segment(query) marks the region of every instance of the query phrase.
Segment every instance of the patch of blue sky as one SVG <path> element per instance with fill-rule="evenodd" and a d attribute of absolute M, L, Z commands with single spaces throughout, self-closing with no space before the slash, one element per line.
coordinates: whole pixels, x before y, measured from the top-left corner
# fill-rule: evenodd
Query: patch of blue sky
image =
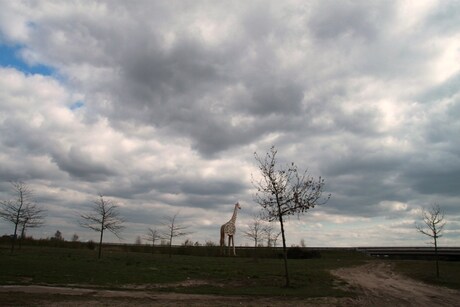
<path fill-rule="evenodd" d="M 10 67 L 20 71 L 26 74 L 38 74 L 48 76 L 55 74 L 55 70 L 48 66 L 39 64 L 37 65 L 30 65 L 23 60 L 19 54 L 22 47 L 19 45 L 7 45 L 0 43 L 0 67 Z"/>
<path fill-rule="evenodd" d="M 84 101 L 79 100 L 75 102 L 71 105 L 70 104 L 70 109 L 72 110 L 76 110 L 81 108 L 85 106 L 85 105 Z"/>

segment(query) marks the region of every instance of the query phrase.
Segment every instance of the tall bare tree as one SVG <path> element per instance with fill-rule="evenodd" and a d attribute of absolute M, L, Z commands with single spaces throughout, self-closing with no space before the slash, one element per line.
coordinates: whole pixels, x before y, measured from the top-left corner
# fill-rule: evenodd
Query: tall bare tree
<path fill-rule="evenodd" d="M 23 237 L 27 228 L 32 228 L 41 226 L 44 222 L 44 210 L 40 209 L 34 201 L 33 198 L 33 192 L 27 184 L 21 181 L 11 182 L 16 198 L 11 200 L 0 201 L 0 217 L 8 222 L 12 223 L 14 226 L 14 230 L 11 245 L 11 253 L 13 253 L 18 235 L 18 230 L 21 230 L 21 237 Z"/>
<path fill-rule="evenodd" d="M 422 209 L 422 217 L 424 225 L 415 224 L 416 229 L 421 233 L 429 237 L 433 240 L 432 244 L 434 245 L 436 262 L 436 275 L 439 279 L 439 266 L 438 243 L 438 238 L 442 237 L 442 233 L 446 224 L 444 220 L 444 213 L 438 204 L 432 204 L 429 209 Z"/>
<path fill-rule="evenodd" d="M 176 220 L 179 213 L 178 211 L 177 213 L 172 216 L 166 218 L 167 221 L 163 223 L 163 224 L 165 228 L 160 234 L 161 238 L 166 240 L 168 241 L 169 249 L 169 257 L 173 256 L 172 255 L 172 245 L 173 239 L 179 237 L 186 236 L 192 233 L 192 232 L 187 231 L 188 227 L 183 225 L 177 224 Z"/>
<path fill-rule="evenodd" d="M 285 167 L 279 166 L 276 157 L 277 151 L 273 145 L 268 153 L 264 157 L 260 157 L 257 153 L 254 154 L 262 177 L 258 180 L 253 179 L 253 183 L 257 191 L 254 198 L 257 203 L 262 207 L 264 216 L 269 221 L 279 220 L 282 237 L 284 265 L 285 267 L 286 287 L 290 285 L 287 256 L 286 239 L 285 231 L 284 227 L 285 219 L 292 215 L 299 216 L 317 205 L 326 203 L 330 196 L 323 198 L 323 192 L 325 181 L 320 177 L 316 180 L 309 176 L 307 171 L 299 172 L 297 166 L 293 163 Z"/>
<path fill-rule="evenodd" d="M 81 219 L 79 222 L 81 226 L 95 231 L 100 233 L 100 237 L 98 253 L 98 258 L 101 258 L 103 236 L 105 229 L 112 233 L 119 238 L 121 238 L 120 233 L 125 227 L 123 226 L 124 220 L 120 215 L 114 202 L 108 199 L 104 199 L 104 195 L 99 195 L 99 199 L 93 202 L 92 213 L 80 215 Z"/>

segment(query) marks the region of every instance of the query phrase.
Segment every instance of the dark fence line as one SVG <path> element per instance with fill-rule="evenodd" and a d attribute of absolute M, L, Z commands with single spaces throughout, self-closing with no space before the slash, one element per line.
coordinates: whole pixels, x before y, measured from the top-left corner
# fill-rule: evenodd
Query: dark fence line
<path fill-rule="evenodd" d="M 360 252 L 375 257 L 397 259 L 420 260 L 431 260 L 435 259 L 435 252 L 433 247 L 324 247 L 288 247 L 288 257 L 292 259 L 302 259 L 319 258 L 323 252 Z M 126 243 L 103 243 L 103 248 L 104 252 L 132 252 L 162 254 L 189 255 L 194 256 L 221 256 L 221 250 L 219 246 L 208 246 L 204 245 L 196 246 L 173 245 L 171 248 L 166 245 L 130 244 Z M 24 238 L 17 240 L 17 245 L 19 249 L 23 246 L 34 246 L 53 247 L 96 250 L 98 243 L 91 241 L 86 242 L 58 240 L 53 238 L 49 239 L 42 239 Z M 263 247 L 237 246 L 236 250 L 238 257 L 273 258 L 282 258 L 282 247 Z M 438 253 L 440 260 L 456 261 L 460 261 L 460 247 L 438 247 Z M 0 243 L 5 249 L 11 242 L 11 236 L 4 236 L 0 238 Z M 228 251 L 228 246 L 224 250 L 225 255 Z"/>
<path fill-rule="evenodd" d="M 140 253 L 165 254 L 199 256 L 222 256 L 220 246 L 192 245 L 174 245 L 170 247 L 166 245 L 130 244 L 120 243 L 103 243 L 103 253 L 112 252 L 131 252 Z M 91 241 L 86 242 L 58 240 L 53 238 L 47 239 L 21 238 L 17 240 L 18 251 L 23 246 L 55 247 L 59 248 L 80 249 L 85 249 L 96 250 L 98 243 Z M 267 258 L 283 258 L 283 251 L 281 247 L 236 247 L 237 257 L 244 257 Z M 304 259 L 317 258 L 321 257 L 320 251 L 309 248 L 291 247 L 288 250 L 288 257 L 292 259 Z M 8 248 L 12 238 L 9 236 L 0 237 L 0 248 Z M 223 249 L 223 255 L 228 255 L 228 246 Z"/>
<path fill-rule="evenodd" d="M 371 256 L 396 259 L 421 260 L 431 260 L 435 259 L 436 255 L 434 247 L 362 247 L 355 250 L 365 253 Z M 438 247 L 438 255 L 440 260 L 453 261 L 460 261 L 460 247 Z"/>

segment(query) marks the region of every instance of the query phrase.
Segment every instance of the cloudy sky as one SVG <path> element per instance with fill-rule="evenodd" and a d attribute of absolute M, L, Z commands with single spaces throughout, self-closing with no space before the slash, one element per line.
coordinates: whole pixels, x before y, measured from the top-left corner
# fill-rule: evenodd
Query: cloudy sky
<path fill-rule="evenodd" d="M 24 180 L 34 191 L 35 198 L 47 211 L 46 226 L 29 232 L 36 237 L 52 236 L 59 229 L 67 240 L 76 232 L 82 240 L 96 239 L 97 235 L 79 227 L 76 216 L 88 210 L 99 193 L 117 202 L 121 213 L 127 220 L 122 242 L 131 243 L 149 227 L 159 227 L 164 218 L 179 211 L 179 221 L 195 233 L 188 237 L 194 241 L 219 241 L 219 226 L 230 219 L 234 203 L 239 201 L 243 208 L 238 214 L 236 245 L 248 243 L 242 234 L 260 208 L 254 203 L 251 176 L 258 177 L 254 151 L 263 155 L 275 144 L 281 163 L 294 162 L 313 176 L 326 178 L 326 191 L 333 195 L 326 205 L 313 209 L 300 219 L 290 219 L 287 228 L 288 245 L 298 244 L 302 238 L 308 246 L 425 245 L 428 240 L 414 230 L 414 222 L 419 219 L 421 207 L 437 203 L 444 209 L 448 223 L 441 245 L 460 245 L 460 1 L 132 1 L 18 1 L 0 0 L 0 198 L 12 198 L 10 180 Z M 12 233 L 12 225 L 0 221 L 0 234 Z M 107 236 L 108 241 L 120 242 L 115 237 Z"/>

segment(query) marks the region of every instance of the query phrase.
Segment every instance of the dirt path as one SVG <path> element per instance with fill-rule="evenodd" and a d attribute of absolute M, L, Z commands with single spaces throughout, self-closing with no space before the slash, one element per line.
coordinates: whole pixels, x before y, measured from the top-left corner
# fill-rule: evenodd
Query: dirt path
<path fill-rule="evenodd" d="M 312 299 L 271 298 L 232 296 L 206 295 L 171 293 L 162 293 L 157 291 L 147 290 L 136 291 L 130 290 L 118 290 L 88 289 L 62 287 L 40 286 L 35 285 L 27 286 L 0 286 L 0 298 L 1 306 L 44 306 L 48 307 L 67 306 L 116 306 L 203 306 L 207 307 L 212 306 L 283 306 L 344 306 L 342 298 L 310 298 Z"/>
<path fill-rule="evenodd" d="M 141 288 L 125 290 L 109 290 L 93 288 L 59 287 L 31 285 L 27 286 L 0 286 L 0 301 L 3 306 L 12 306 L 27 305 L 52 307 L 57 306 L 194 306 L 458 306 L 460 301 L 460 291 L 437 287 L 424 284 L 395 273 L 391 268 L 391 264 L 383 262 L 371 262 L 365 265 L 356 267 L 339 269 L 332 272 L 340 280 L 343 287 L 356 293 L 356 298 L 336 298 L 326 297 L 322 298 L 298 299 L 247 297 L 166 293 L 160 291 L 151 285 L 145 288 Z"/>
<path fill-rule="evenodd" d="M 357 292 L 358 298 L 354 300 L 354 304 L 358 306 L 459 306 L 460 302 L 460 291 L 428 285 L 395 273 L 390 263 L 382 262 L 372 262 L 365 265 L 351 268 L 344 268 L 331 272 L 336 276 L 346 281 L 353 291 Z"/>

